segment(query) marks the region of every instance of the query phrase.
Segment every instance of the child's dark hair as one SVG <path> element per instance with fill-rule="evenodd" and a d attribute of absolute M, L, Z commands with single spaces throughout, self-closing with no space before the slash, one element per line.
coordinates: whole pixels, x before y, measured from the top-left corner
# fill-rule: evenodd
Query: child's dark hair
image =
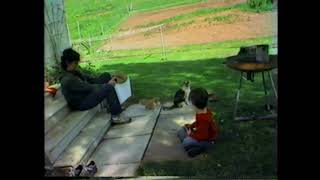
<path fill-rule="evenodd" d="M 62 55 L 61 58 L 61 65 L 62 69 L 66 70 L 68 66 L 68 64 L 70 64 L 75 61 L 80 61 L 80 54 L 71 48 L 69 48 L 64 50 Z"/>
<path fill-rule="evenodd" d="M 191 90 L 190 94 L 189 99 L 194 106 L 200 109 L 204 109 L 207 105 L 208 101 L 208 92 L 203 88 L 196 88 L 192 90 Z"/>

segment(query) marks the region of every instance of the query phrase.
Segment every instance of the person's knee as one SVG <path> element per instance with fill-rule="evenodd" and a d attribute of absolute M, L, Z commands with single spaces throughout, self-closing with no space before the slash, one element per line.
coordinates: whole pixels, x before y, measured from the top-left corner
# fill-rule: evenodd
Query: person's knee
<path fill-rule="evenodd" d="M 113 91 L 115 90 L 114 86 L 109 84 L 104 84 L 103 88 L 104 90 L 104 91 L 108 92 Z"/>
<path fill-rule="evenodd" d="M 112 85 L 108 84 L 103 84 L 102 87 L 100 87 L 94 90 L 93 95 L 94 93 L 96 97 L 105 97 L 109 94 L 111 93 L 109 92 L 115 91 L 114 87 Z"/>
<path fill-rule="evenodd" d="M 105 72 L 101 74 L 101 76 L 107 78 L 107 79 L 111 79 L 111 74 L 107 72 Z"/>
<path fill-rule="evenodd" d="M 179 129 L 177 133 L 177 135 L 181 142 L 182 142 L 185 137 L 186 137 L 186 133 L 184 128 L 183 127 Z"/>
<path fill-rule="evenodd" d="M 200 144 L 195 140 L 189 137 L 185 138 L 182 144 L 185 151 L 188 151 L 193 148 L 200 148 Z"/>
<path fill-rule="evenodd" d="M 182 143 L 183 147 L 190 146 L 190 145 L 194 145 L 197 143 L 195 141 L 188 136 L 187 137 L 183 139 Z"/>
<path fill-rule="evenodd" d="M 114 86 L 109 84 L 105 84 L 103 88 L 103 94 L 106 96 L 113 97 L 117 97 L 116 91 Z"/>
<path fill-rule="evenodd" d="M 187 137 L 186 139 L 185 137 L 182 141 L 183 148 L 184 147 L 188 144 L 188 142 Z"/>

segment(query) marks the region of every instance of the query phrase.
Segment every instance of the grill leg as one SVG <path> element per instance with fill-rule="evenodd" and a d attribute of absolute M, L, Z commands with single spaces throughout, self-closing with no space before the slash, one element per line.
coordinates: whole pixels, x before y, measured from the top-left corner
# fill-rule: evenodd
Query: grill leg
<path fill-rule="evenodd" d="M 272 110 L 271 109 L 269 102 L 268 103 L 267 89 L 265 80 L 264 71 L 262 71 L 263 86 L 264 87 L 265 99 L 266 104 L 265 107 L 266 105 L 266 110 L 268 111 Z"/>
<path fill-rule="evenodd" d="M 278 99 L 277 90 L 276 90 L 274 82 L 271 74 L 269 70 L 268 72 L 269 76 L 273 90 L 275 95 L 276 99 Z"/>
<path fill-rule="evenodd" d="M 236 117 L 237 114 L 238 104 L 240 97 L 240 92 L 242 85 L 242 80 L 243 72 L 241 72 L 240 78 L 239 85 L 236 96 L 235 106 L 233 116 L 234 116 L 234 120 L 235 120 L 237 116 Z"/>

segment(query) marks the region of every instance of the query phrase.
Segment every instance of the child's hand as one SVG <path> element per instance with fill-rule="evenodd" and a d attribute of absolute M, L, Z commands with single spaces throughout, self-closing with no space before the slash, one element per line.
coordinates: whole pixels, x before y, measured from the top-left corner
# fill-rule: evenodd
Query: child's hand
<path fill-rule="evenodd" d="M 186 129 L 188 135 L 192 134 L 191 133 L 191 129 L 189 128 Z"/>

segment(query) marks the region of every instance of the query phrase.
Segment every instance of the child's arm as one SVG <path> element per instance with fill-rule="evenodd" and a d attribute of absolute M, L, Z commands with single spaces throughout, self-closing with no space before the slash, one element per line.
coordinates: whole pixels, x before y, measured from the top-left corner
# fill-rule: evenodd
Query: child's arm
<path fill-rule="evenodd" d="M 187 128 L 191 128 L 191 129 L 195 127 L 195 125 L 196 121 L 191 124 L 185 124 L 184 126 Z"/>
<path fill-rule="evenodd" d="M 210 140 L 216 140 L 217 136 L 218 136 L 219 130 L 217 125 L 214 120 L 210 120 L 209 123 Z"/>
<path fill-rule="evenodd" d="M 186 130 L 188 136 L 189 134 L 189 137 L 192 132 L 192 130 L 188 128 Z"/>

